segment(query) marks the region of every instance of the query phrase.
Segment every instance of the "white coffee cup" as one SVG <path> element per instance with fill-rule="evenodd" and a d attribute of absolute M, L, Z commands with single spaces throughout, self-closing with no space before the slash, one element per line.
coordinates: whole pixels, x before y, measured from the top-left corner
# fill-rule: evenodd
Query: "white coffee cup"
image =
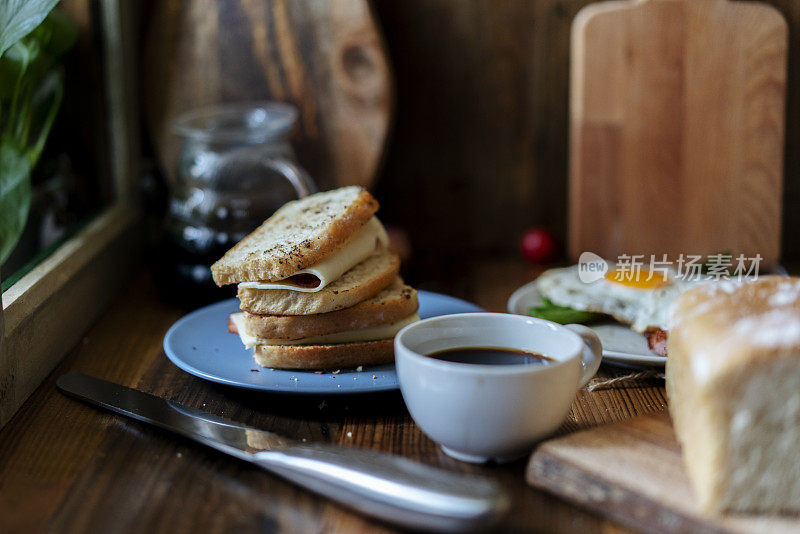
<path fill-rule="evenodd" d="M 510 461 L 528 453 L 536 442 L 555 431 L 565 419 L 578 389 L 594 376 L 601 362 L 602 350 L 600 340 L 593 331 L 582 325 L 561 325 L 545 320 L 518 315 L 495 313 L 469 313 L 434 317 L 407 326 L 397 334 L 394 341 L 397 372 L 403 397 L 413 419 L 426 435 L 441 445 L 444 452 L 457 459 L 470 462 Z M 538 353 L 554 360 L 546 365 L 481 365 L 444 361 L 426 356 L 442 350 L 468 347 L 485 347 L 513 349 Z"/>

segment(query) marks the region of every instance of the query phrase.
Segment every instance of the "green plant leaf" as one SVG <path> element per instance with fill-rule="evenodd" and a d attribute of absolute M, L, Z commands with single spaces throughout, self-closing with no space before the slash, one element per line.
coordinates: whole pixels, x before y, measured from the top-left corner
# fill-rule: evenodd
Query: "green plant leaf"
<path fill-rule="evenodd" d="M 4 262 L 15 246 L 25 227 L 31 200 L 31 172 L 39 158 L 63 97 L 63 77 L 59 61 L 64 52 L 73 45 L 77 37 L 77 28 L 68 17 L 59 12 L 50 12 L 59 0 L 0 0 L 0 124 L 2 128 L 0 135 L 0 265 Z"/>
<path fill-rule="evenodd" d="M 586 324 L 609 318 L 607 315 L 600 313 L 575 309 L 554 304 L 548 298 L 543 298 L 542 303 L 538 306 L 533 306 L 528 311 L 528 315 L 562 324 L 569 324 L 573 323 Z"/>
<path fill-rule="evenodd" d="M 27 49 L 28 57 L 25 73 L 25 82 L 36 88 L 59 63 L 61 56 L 74 44 L 77 34 L 77 28 L 67 16 L 54 9 L 40 25 L 27 36 L 9 49 L 9 54 L 19 46 L 23 46 Z"/>
<path fill-rule="evenodd" d="M 0 265 L 5 261 L 17 243 L 25 226 L 31 201 L 31 182 L 30 178 L 31 168 L 30 160 L 27 154 L 10 140 L 6 138 L 0 138 L 0 193 Z"/>
<path fill-rule="evenodd" d="M 74 46 L 78 36 L 78 29 L 75 23 L 66 14 L 59 10 L 52 10 L 39 27 L 31 33 L 43 32 L 48 34 L 47 39 L 39 39 L 43 42 L 46 53 L 54 58 L 58 58 Z"/>
<path fill-rule="evenodd" d="M 0 5 L 0 56 L 15 43 L 23 38 L 40 25 L 48 14 L 58 2 L 58 0 L 1 0 Z"/>
<path fill-rule="evenodd" d="M 57 10 L 53 10 L 40 25 L 24 38 L 10 46 L 0 59 L 0 99 L 8 99 L 13 97 L 17 82 L 24 75 L 24 82 L 35 87 L 58 65 L 60 57 L 73 46 L 77 39 L 77 27 L 68 16 Z"/>
<path fill-rule="evenodd" d="M 39 125 L 39 129 L 32 132 L 36 137 L 28 152 L 31 166 L 35 166 L 43 150 L 48 135 L 57 115 L 63 96 L 63 77 L 61 72 L 57 70 L 50 73 L 49 80 L 53 83 L 47 84 L 52 88 L 46 96 L 46 98 L 39 98 L 35 100 L 36 110 L 36 116 L 40 118 L 37 122 Z"/>
<path fill-rule="evenodd" d="M 27 50 L 19 47 L 15 44 L 7 50 L 0 60 L 0 100 L 5 101 L 10 100 L 13 96 L 15 89 L 21 82 L 22 77 L 27 67 L 27 61 L 29 56 Z"/>

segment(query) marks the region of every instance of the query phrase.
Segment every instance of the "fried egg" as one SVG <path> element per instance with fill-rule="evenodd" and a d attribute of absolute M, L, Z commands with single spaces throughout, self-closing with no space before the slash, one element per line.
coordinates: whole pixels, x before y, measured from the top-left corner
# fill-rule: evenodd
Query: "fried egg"
<path fill-rule="evenodd" d="M 536 286 L 541 295 L 555 304 L 581 310 L 605 313 L 628 325 L 637 332 L 644 332 L 658 329 L 669 330 L 668 318 L 670 306 L 677 296 L 688 289 L 705 282 L 701 280 L 691 281 L 676 277 L 674 272 L 649 272 L 644 268 L 634 277 L 630 271 L 624 272 L 613 266 L 601 279 L 591 282 L 581 281 L 577 265 L 571 267 L 548 270 L 538 278 Z"/>

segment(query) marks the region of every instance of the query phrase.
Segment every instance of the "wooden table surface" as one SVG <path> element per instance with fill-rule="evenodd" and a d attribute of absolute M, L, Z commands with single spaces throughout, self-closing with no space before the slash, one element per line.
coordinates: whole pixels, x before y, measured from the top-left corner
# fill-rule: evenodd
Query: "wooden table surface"
<path fill-rule="evenodd" d="M 559 532 L 621 532 L 625 529 L 524 484 L 524 460 L 506 465 L 473 466 L 449 459 L 412 423 L 398 391 L 366 396 L 290 397 L 277 394 L 254 394 L 205 382 L 178 369 L 163 355 L 162 340 L 167 328 L 185 312 L 161 302 L 148 271 L 143 269 L 115 299 L 110 308 L 0 432 L 0 532 L 139 532 L 158 533 L 273 532 L 385 532 L 393 529 L 358 516 L 245 463 L 148 426 L 103 412 L 61 395 L 55 388 L 55 378 L 71 370 L 81 371 L 293 438 L 372 448 L 452 470 L 482 474 L 498 480 L 513 496 L 513 507 L 504 530 Z M 579 392 L 563 430 L 570 431 L 666 409 L 663 383 L 652 381 L 633 388 Z M 533 278 L 536 272 L 518 261 L 494 260 L 476 264 L 445 285 L 420 285 L 427 289 L 448 289 L 453 295 L 474 301 L 490 311 L 502 311 L 512 290 Z M 614 372 L 604 366 L 600 373 Z"/>

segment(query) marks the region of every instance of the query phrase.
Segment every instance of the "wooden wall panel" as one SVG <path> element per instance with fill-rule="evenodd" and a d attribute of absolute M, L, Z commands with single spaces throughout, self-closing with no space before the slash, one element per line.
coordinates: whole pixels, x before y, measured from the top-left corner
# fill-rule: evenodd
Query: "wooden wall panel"
<path fill-rule="evenodd" d="M 366 0 L 159 0 L 150 2 L 144 29 L 143 102 L 147 129 L 163 173 L 174 176 L 182 140 L 172 131 L 172 122 L 185 111 L 221 103 L 272 100 L 292 103 L 301 112 L 294 138 L 299 160 L 322 188 L 356 184 L 368 186 L 380 163 L 391 116 L 393 86 L 382 42 Z"/>
<path fill-rule="evenodd" d="M 551 228 L 561 239 L 565 235 L 566 215 L 569 34 L 573 17 L 589 0 L 377 0 L 373 2 L 385 35 L 397 82 L 397 120 L 378 189 L 385 219 L 405 225 L 410 233 L 419 269 L 452 269 L 469 257 L 494 252 L 513 253 L 520 233 L 529 225 L 542 224 Z M 790 32 L 784 231 L 784 257 L 790 260 L 800 258 L 800 242 L 794 238 L 800 228 L 800 83 L 800 3 L 795 0 L 769 0 L 789 20 Z"/>
<path fill-rule="evenodd" d="M 402 2 L 379 0 L 373 2 L 384 32 L 395 73 L 397 102 L 396 122 L 378 189 L 384 219 L 404 225 L 410 232 L 417 270 L 453 269 L 476 254 L 507 253 L 514 250 L 521 230 L 536 223 L 546 225 L 563 238 L 566 218 L 566 190 L 569 33 L 571 20 L 587 0 L 543 1 L 517 0 L 407 0 Z"/>
<path fill-rule="evenodd" d="M 769 0 L 768 3 L 779 9 L 789 24 L 789 45 L 786 112 L 786 140 L 784 156 L 784 189 L 782 246 L 783 256 L 788 263 L 796 263 L 800 258 L 800 187 L 800 3 L 796 0 Z"/>
<path fill-rule="evenodd" d="M 420 271 L 457 269 L 461 262 L 482 254 L 514 254 L 519 235 L 529 225 L 546 225 L 562 240 L 566 232 L 569 42 L 572 19 L 591 0 L 370 0 L 383 33 L 396 80 L 396 114 L 377 189 L 382 205 L 382 219 L 408 228 L 415 256 L 414 269 Z M 790 30 L 783 247 L 786 260 L 800 259 L 800 242 L 794 238 L 800 228 L 800 80 L 800 3 L 796 0 L 768 0 L 788 19 Z M 225 17 L 226 30 L 220 38 L 252 40 L 251 29 L 232 13 L 212 9 L 210 18 Z M 231 95 L 246 95 L 252 84 L 247 69 L 233 68 L 220 80 Z M 309 168 L 319 167 L 319 161 L 308 161 Z M 432 279 L 436 273 L 422 274 L 421 279 Z"/>

